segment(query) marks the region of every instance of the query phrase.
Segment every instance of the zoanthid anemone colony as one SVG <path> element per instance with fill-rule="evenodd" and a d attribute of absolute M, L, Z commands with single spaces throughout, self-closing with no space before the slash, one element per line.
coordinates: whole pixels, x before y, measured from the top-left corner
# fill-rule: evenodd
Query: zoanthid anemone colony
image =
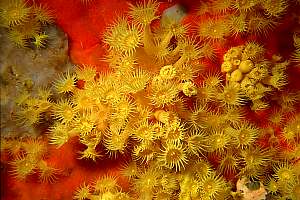
<path fill-rule="evenodd" d="M 1 27 L 5 27 L 8 31 L 8 33 L 10 40 L 20 47 L 24 47 L 33 46 L 37 48 L 45 47 L 47 40 L 49 36 L 45 34 L 43 29 L 45 25 L 50 24 L 54 22 L 54 18 L 53 14 L 47 7 L 40 4 L 35 4 L 30 7 L 26 5 L 26 1 L 14 0 L 5 0 L 0 2 L 0 23 Z"/>
<path fill-rule="evenodd" d="M 293 35 L 295 50 L 291 57 L 284 57 L 276 53 L 270 54 L 268 48 L 257 40 L 251 39 L 244 42 L 227 48 L 221 57 L 222 63 L 216 64 L 214 68 L 205 68 L 208 60 L 214 61 L 219 53 L 215 51 L 216 44 L 223 43 L 232 36 L 249 38 L 253 35 L 259 37 L 269 34 L 270 30 L 275 29 L 281 18 L 289 7 L 289 2 L 284 0 L 247 1 L 233 0 L 201 2 L 197 14 L 200 23 L 195 28 L 191 25 L 184 23 L 184 12 L 179 16 L 173 11 L 158 15 L 159 3 L 153 0 L 148 0 L 129 5 L 128 15 L 118 16 L 105 32 L 103 40 L 107 47 L 107 55 L 101 59 L 108 63 L 110 70 L 102 74 L 92 66 L 85 65 L 71 69 L 57 77 L 51 86 L 22 89 L 14 100 L 14 118 L 19 126 L 36 128 L 47 118 L 46 130 L 49 146 L 40 138 L 1 138 L 1 152 L 9 152 L 11 175 L 18 181 L 23 181 L 34 173 L 42 183 L 52 183 L 54 188 L 61 170 L 46 162 L 47 147 L 61 148 L 72 139 L 78 140 L 85 148 L 78 152 L 78 159 L 100 162 L 126 156 L 127 162 L 121 166 L 120 175 L 131 185 L 125 190 L 116 176 L 106 175 L 89 182 L 83 182 L 73 193 L 73 199 L 108 199 L 173 200 L 273 199 L 300 199 L 299 189 L 300 115 L 298 115 L 300 92 L 287 90 L 288 80 L 288 69 L 299 66 L 299 31 Z M 44 24 L 52 22 L 51 13 L 42 6 L 29 7 L 23 0 L 16 0 L 0 6 L 1 25 L 9 31 L 10 39 L 19 46 L 26 47 L 30 40 L 38 48 L 44 48 L 46 36 L 38 32 Z M 265 110 L 271 111 L 265 123 L 256 119 Z M 94 1 L 80 0 L 86 5 Z"/>

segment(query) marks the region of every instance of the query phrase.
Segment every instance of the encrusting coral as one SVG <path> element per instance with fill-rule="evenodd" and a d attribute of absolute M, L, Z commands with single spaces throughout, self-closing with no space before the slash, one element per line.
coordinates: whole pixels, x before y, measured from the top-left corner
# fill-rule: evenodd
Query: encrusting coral
<path fill-rule="evenodd" d="M 165 14 L 158 16 L 159 3 L 153 0 L 129 5 L 128 16 L 118 16 L 106 30 L 103 41 L 107 47 L 107 54 L 103 60 L 110 66 L 109 72 L 101 73 L 89 65 L 82 65 L 58 75 L 49 88 L 41 88 L 36 92 L 21 93 L 15 101 L 18 107 L 17 120 L 24 126 L 36 126 L 47 117 L 47 134 L 49 145 L 61 148 L 74 138 L 83 146 L 77 153 L 77 158 L 98 163 L 102 159 L 115 159 L 121 156 L 128 159 L 126 164 L 122 167 L 120 177 L 109 175 L 97 178 L 92 182 L 83 182 L 74 193 L 73 199 L 139 199 L 143 200 L 160 199 L 201 199 L 205 200 L 222 199 L 263 199 L 267 196 L 274 199 L 297 199 L 300 195 L 295 192 L 299 186 L 299 173 L 296 166 L 299 161 L 300 117 L 286 108 L 291 107 L 298 108 L 299 93 L 290 93 L 276 98 L 275 94 L 282 91 L 288 83 L 288 68 L 290 63 L 280 56 L 274 55 L 270 58 L 266 56 L 267 48 L 257 42 L 250 40 L 244 44 L 231 47 L 224 53 L 222 62 L 214 72 L 205 70 L 202 63 L 215 56 L 207 55 L 209 45 L 222 41 L 230 35 L 253 34 L 267 33 L 276 23 L 273 19 L 278 19 L 287 11 L 287 1 L 279 0 L 273 6 L 273 1 L 216 1 L 203 4 L 197 15 L 203 15 L 207 12 L 221 13 L 221 17 L 207 19 L 199 24 L 194 32 L 198 37 L 189 36 L 190 27 L 184 23 L 182 17 Z M 16 179 L 23 180 L 38 170 L 40 182 L 55 182 L 60 171 L 53 166 L 48 165 L 44 155 L 47 150 L 38 140 L 12 140 L 6 139 L 1 150 L 9 152 L 14 157 L 11 162 L 12 172 Z M 268 108 L 269 103 L 277 102 L 279 108 L 270 115 L 268 128 L 248 117 Z M 26 22 L 30 22 L 26 4 L 22 5 L 23 15 L 6 24 L 11 28 Z M 34 38 L 38 48 L 43 48 L 46 37 L 41 33 Z M 292 145 L 294 152 L 284 151 L 277 140 Z M 123 189 L 120 179 L 124 177 L 130 184 L 129 189 Z M 261 142 L 264 137 L 268 137 L 267 146 Z M 295 48 L 299 46 L 295 35 Z M 231 12 L 228 20 L 225 12 Z M 45 17 L 41 14 L 37 19 L 41 20 Z M 43 6 L 39 6 L 34 9 L 41 10 Z M 154 23 L 161 18 L 160 24 Z M 86 4 L 91 1 L 81 0 Z M 298 61 L 294 53 L 294 61 Z M 255 24 L 258 20 L 263 23 Z"/>

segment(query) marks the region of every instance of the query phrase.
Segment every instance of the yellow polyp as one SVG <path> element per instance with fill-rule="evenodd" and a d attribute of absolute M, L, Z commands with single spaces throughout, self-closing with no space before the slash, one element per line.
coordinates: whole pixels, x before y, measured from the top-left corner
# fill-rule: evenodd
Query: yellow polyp
<path fill-rule="evenodd" d="M 250 59 L 250 60 L 257 59 L 263 56 L 265 51 L 264 47 L 261 45 L 255 42 L 248 42 L 245 46 L 244 50 L 243 48 L 242 58 L 243 60 Z"/>
<path fill-rule="evenodd" d="M 242 80 L 243 76 L 242 71 L 238 69 L 237 69 L 231 73 L 231 75 L 230 80 L 236 82 L 238 82 Z"/>
<path fill-rule="evenodd" d="M 158 110 L 154 112 L 154 117 L 160 122 L 165 123 L 165 124 L 169 122 L 170 117 L 170 113 L 166 111 L 162 110 Z"/>
<path fill-rule="evenodd" d="M 139 161 L 141 163 L 147 163 L 151 161 L 155 158 L 156 152 L 157 154 L 159 150 L 156 146 L 152 146 L 155 144 L 151 142 L 145 142 L 135 146 L 135 147 L 133 151 L 133 156 L 135 161 Z"/>
<path fill-rule="evenodd" d="M 145 26 L 149 26 L 152 21 L 157 18 L 156 13 L 159 5 L 158 2 L 151 0 L 147 1 L 149 2 L 137 3 L 136 5 L 130 4 L 130 9 L 129 13 L 132 17 L 134 22 L 140 25 Z"/>
<path fill-rule="evenodd" d="M 8 36 L 10 40 L 16 44 L 16 46 L 21 47 L 27 47 L 28 45 L 28 41 L 26 40 L 26 36 L 24 34 L 17 30 L 10 30 Z"/>
<path fill-rule="evenodd" d="M 184 124 L 180 124 L 180 122 L 175 122 L 177 121 L 170 123 L 167 127 L 165 132 L 164 139 L 167 141 L 171 141 L 180 142 L 183 138 L 185 134 L 185 131 Z"/>
<path fill-rule="evenodd" d="M 198 36 L 206 40 L 214 42 L 214 41 L 223 40 L 230 34 L 229 21 L 230 20 L 224 19 L 209 19 L 204 22 L 200 24 L 199 25 L 197 32 Z"/>
<path fill-rule="evenodd" d="M 18 83 L 16 98 L 8 98 L 9 92 L 7 85 L 1 86 L 5 91 L 1 96 L 1 106 L 13 104 L 11 117 L 27 127 L 19 127 L 31 130 L 44 130 L 50 147 L 60 148 L 54 151 L 73 150 L 83 167 L 91 161 L 95 163 L 88 167 L 94 175 L 103 172 L 107 161 L 114 159 L 119 163 L 114 167 L 122 166 L 117 178 L 109 174 L 91 179 L 90 173 L 85 177 L 89 182 L 80 186 L 74 193 L 73 199 L 94 199 L 129 200 L 133 198 L 144 200 L 183 199 L 221 200 L 241 197 L 245 194 L 234 186 L 237 179 L 244 180 L 244 188 L 264 184 L 269 198 L 295 199 L 295 191 L 299 188 L 297 160 L 300 154 L 300 117 L 295 114 L 300 97 L 299 91 L 289 92 L 285 87 L 288 82 L 289 61 L 283 60 L 287 55 L 269 55 L 270 50 L 255 41 L 248 41 L 238 46 L 228 47 L 244 39 L 256 38 L 256 34 L 265 33 L 275 25 L 276 17 L 263 8 L 263 2 L 238 0 L 212 1 L 199 4 L 206 6 L 201 11 L 200 23 L 195 31 L 171 18 L 162 20 L 165 16 L 159 16 L 157 2 L 153 0 L 142 1 L 129 6 L 128 17 L 120 17 L 106 30 L 103 41 L 106 45 L 107 55 L 102 59 L 110 69 L 106 73 L 98 72 L 94 66 L 84 65 L 75 68 L 75 73 L 68 71 L 55 79 L 51 87 L 35 87 L 36 82 L 26 79 L 26 83 Z M 21 140 L 6 139 L 1 141 L 1 152 L 14 159 L 10 164 L 13 176 L 24 182 L 29 175 L 36 173 L 38 180 L 44 185 L 55 182 L 60 172 L 52 163 L 52 148 L 48 162 L 46 145 L 38 140 Z M 22 19 L 20 24 L 11 25 L 11 36 L 16 36 L 16 43 L 23 45 L 34 39 L 29 27 L 37 29 L 48 23 L 33 13 L 37 6 L 32 8 L 29 18 L 34 18 L 33 23 Z M 22 73 L 13 65 L 10 70 L 13 77 L 22 80 Z M 43 31 L 39 30 L 36 42 L 43 45 Z M 223 46 L 228 48 L 227 52 L 215 52 L 214 48 L 224 50 Z M 271 106 L 270 112 L 258 112 Z M 299 40 L 295 38 L 295 48 L 299 47 Z M 269 121 L 263 129 L 265 117 Z M 277 11 L 278 16 L 285 13 Z M 4 81 L 11 81 L 6 76 Z M 12 134 L 19 133 L 13 129 Z M 75 0 L 79 3 L 86 0 Z M 214 60 L 215 53 L 219 58 Z"/>
<path fill-rule="evenodd" d="M 53 167 L 48 165 L 45 161 L 44 162 L 43 160 L 38 163 L 39 174 L 39 178 L 40 182 L 45 183 L 55 183 L 57 179 L 57 175 L 59 174 L 59 170 Z"/>
<path fill-rule="evenodd" d="M 34 159 L 38 160 L 43 158 L 47 152 L 46 144 L 40 140 L 38 139 L 30 139 L 26 141 L 24 141 L 22 146 L 26 153 L 28 157 L 32 157 L 30 158 Z"/>
<path fill-rule="evenodd" d="M 210 3 L 209 6 L 212 11 L 216 14 L 219 14 L 224 13 L 231 7 L 233 2 L 230 0 L 226 0 L 222 1 L 218 1 L 208 2 Z"/>
<path fill-rule="evenodd" d="M 16 112 L 16 120 L 19 124 L 20 125 L 27 127 L 30 127 L 39 123 L 40 122 L 40 118 L 41 112 L 34 107 L 26 107 L 28 108 L 23 108 L 23 109 Z"/>
<path fill-rule="evenodd" d="M 72 73 L 68 71 L 64 74 L 60 75 L 56 81 L 54 82 L 54 86 L 57 92 L 60 93 L 64 93 L 73 92 L 75 89 L 76 80 L 76 76 L 74 74 L 70 74 Z"/>
<path fill-rule="evenodd" d="M 233 71 L 233 67 L 231 63 L 229 62 L 224 62 L 223 64 L 222 62 L 221 68 L 221 72 L 229 72 Z"/>
<path fill-rule="evenodd" d="M 219 100 L 224 103 L 230 105 L 240 105 L 244 104 L 244 99 L 243 101 L 244 96 L 239 87 L 232 85 L 228 85 L 223 88 L 223 92 L 218 96 Z"/>
<path fill-rule="evenodd" d="M 0 6 L 1 6 L 1 12 L 0 14 L 1 24 L 6 27 L 13 26 L 20 24 L 23 22 L 27 21 L 29 17 L 31 8 L 25 4 L 27 3 L 22 0 L 18 0 L 20 1 L 3 1 Z"/>
<path fill-rule="evenodd" d="M 175 68 L 171 65 L 167 65 L 165 66 L 160 69 L 160 74 L 159 72 L 160 77 L 162 77 L 164 79 L 171 79 L 175 77 L 176 75 L 176 68 Z"/>
<path fill-rule="evenodd" d="M 253 62 L 250 60 L 244 60 L 243 62 L 242 60 L 239 66 L 240 71 L 241 69 L 241 72 L 245 73 L 249 73 L 254 67 Z"/>
<path fill-rule="evenodd" d="M 245 33 L 247 30 L 247 26 L 246 15 L 243 13 L 242 13 L 238 16 L 234 16 L 236 15 L 231 16 L 229 20 L 230 22 L 229 21 L 231 31 L 236 37 L 237 35 Z"/>
<path fill-rule="evenodd" d="M 208 199 L 215 199 L 220 198 L 226 189 L 226 184 L 225 180 L 221 177 L 215 174 L 211 174 L 213 175 L 202 177 L 204 178 L 200 179 L 199 184 L 201 189 L 200 196 L 202 196 L 203 199 L 207 198 Z"/>
<path fill-rule="evenodd" d="M 57 148 L 59 148 L 64 145 L 64 144 L 68 142 L 68 141 L 73 135 L 71 133 L 70 127 L 64 124 L 59 123 L 55 123 L 50 129 L 50 133 L 48 137 L 49 137 L 49 143 L 57 146 Z"/>
<path fill-rule="evenodd" d="M 60 120 L 64 123 L 68 123 L 72 122 L 77 114 L 78 110 L 71 102 L 63 100 L 61 100 L 61 101 L 54 105 L 53 108 L 53 117 L 56 119 Z"/>
<path fill-rule="evenodd" d="M 77 131 L 82 134 L 87 134 L 93 130 L 94 129 L 96 125 L 97 117 L 96 113 L 85 112 L 80 115 L 77 116 L 74 121 L 74 130 Z"/>
<path fill-rule="evenodd" d="M 166 105 L 174 103 L 178 94 L 179 90 L 178 91 L 177 85 L 171 82 L 166 82 L 166 83 L 160 86 L 156 86 L 152 87 L 152 94 L 150 97 L 152 104 L 158 107 L 162 107 Z"/>
<path fill-rule="evenodd" d="M 101 178 L 98 178 L 95 182 L 94 191 L 97 192 L 101 193 L 110 192 L 114 193 L 117 192 L 119 187 L 120 187 L 117 183 L 117 178 L 112 176 L 105 176 Z"/>
<path fill-rule="evenodd" d="M 283 15 L 287 10 L 288 6 L 288 1 L 284 0 L 267 0 L 262 3 L 262 6 L 268 16 L 275 17 L 279 17 Z"/>
<path fill-rule="evenodd" d="M 12 171 L 11 172 L 14 177 L 20 180 L 22 180 L 26 179 L 27 176 L 33 173 L 34 173 L 34 169 L 36 168 L 36 162 L 38 161 L 31 159 L 32 158 L 25 156 L 21 156 L 23 157 L 18 157 L 13 161 L 10 163 L 12 167 Z"/>
<path fill-rule="evenodd" d="M 90 191 L 91 190 L 90 186 L 85 184 L 84 182 L 83 185 L 82 185 L 76 190 L 74 194 L 73 199 L 77 200 L 81 200 L 89 198 L 91 194 Z"/>
<path fill-rule="evenodd" d="M 105 139 L 104 142 L 110 156 L 111 157 L 115 157 L 117 153 L 121 153 L 122 154 L 125 152 L 127 145 L 128 140 L 131 133 L 129 133 L 127 129 L 119 134 L 112 132 L 109 133 Z"/>
<path fill-rule="evenodd" d="M 182 86 L 182 90 L 185 95 L 189 97 L 196 95 L 197 95 L 197 89 L 195 85 L 191 82 L 187 81 L 189 82 L 184 82 Z"/>
<path fill-rule="evenodd" d="M 130 25 L 125 18 L 118 18 L 114 24 L 108 29 L 104 36 L 104 41 L 109 45 L 110 49 L 118 51 L 120 51 L 125 54 L 131 55 L 132 54 L 136 51 L 136 48 L 140 45 L 141 41 L 141 34 L 139 29 L 135 26 Z"/>
<path fill-rule="evenodd" d="M 189 64 L 185 64 L 181 66 L 179 66 L 176 68 L 177 74 L 176 76 L 180 81 L 184 82 L 185 81 L 192 81 L 196 76 L 196 74 L 202 69 L 197 69 L 197 68 Z"/>
<path fill-rule="evenodd" d="M 83 65 L 82 67 L 78 66 L 76 68 L 76 74 L 79 80 L 83 80 L 85 81 L 92 82 L 94 79 L 97 73 L 95 67 L 87 65 Z"/>
<path fill-rule="evenodd" d="M 33 10 L 34 14 L 36 19 L 43 24 L 50 24 L 54 23 L 54 15 L 53 11 L 52 11 L 46 6 L 41 4 L 39 5 L 34 5 Z"/>
<path fill-rule="evenodd" d="M 84 151 L 80 152 L 81 156 L 80 155 L 79 159 L 90 159 L 94 161 L 95 163 L 96 161 L 96 159 L 102 156 L 96 151 L 94 146 L 88 146 Z"/>
<path fill-rule="evenodd" d="M 130 179 L 137 177 L 139 173 L 138 167 L 136 162 L 132 161 L 133 162 L 126 163 L 123 167 L 122 165 L 121 174 L 124 176 Z"/>
<path fill-rule="evenodd" d="M 128 93 L 136 93 L 144 89 L 149 81 L 150 80 L 150 76 L 146 71 L 139 69 L 137 69 L 132 72 L 126 73 L 125 72 L 125 77 L 123 77 L 124 85 L 124 91 Z"/>
<path fill-rule="evenodd" d="M 182 146 L 182 144 L 173 142 L 167 142 L 162 152 L 159 156 L 159 161 L 168 168 L 172 169 L 173 167 L 176 171 L 180 171 L 184 169 L 188 161 L 186 153 L 186 151 Z"/>

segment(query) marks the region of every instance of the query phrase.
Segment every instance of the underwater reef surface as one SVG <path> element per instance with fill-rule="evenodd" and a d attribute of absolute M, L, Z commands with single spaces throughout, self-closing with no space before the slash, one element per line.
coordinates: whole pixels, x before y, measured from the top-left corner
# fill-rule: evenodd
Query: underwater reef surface
<path fill-rule="evenodd" d="M 36 92 L 44 86 L 51 84 L 54 78 L 56 78 L 57 74 L 65 71 L 72 66 L 69 62 L 68 49 L 68 40 L 62 31 L 53 26 L 49 26 L 45 30 L 50 36 L 47 49 L 25 49 L 16 47 L 9 39 L 7 32 L 4 28 L 0 28 L 1 36 L 0 41 L 1 45 L 0 50 L 3 53 L 0 55 L 1 85 L 1 131 L 1 137 L 13 137 L 36 136 L 40 134 L 40 130 L 35 131 L 32 127 L 24 127 L 16 126 L 16 120 L 10 116 L 18 110 L 14 100 L 22 93 Z"/>
<path fill-rule="evenodd" d="M 300 199 L 300 114 L 300 63 L 300 31 L 299 0 L 259 0 L 163 1 L 147 0 L 143 1 L 95 0 L 2 0 L 0 4 L 0 35 L 1 137 L 1 199 L 47 199 L 51 200 L 88 199 L 140 199 L 201 200 L 226 199 L 288 199 L 295 200 Z"/>

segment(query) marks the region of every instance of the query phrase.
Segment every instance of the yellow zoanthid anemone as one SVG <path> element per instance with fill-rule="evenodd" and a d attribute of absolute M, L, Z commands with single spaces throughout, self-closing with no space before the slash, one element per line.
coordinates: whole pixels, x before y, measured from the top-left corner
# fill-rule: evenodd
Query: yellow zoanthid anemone
<path fill-rule="evenodd" d="M 219 171 L 225 174 L 236 173 L 238 169 L 239 164 L 239 160 L 237 154 L 235 152 L 231 151 L 227 151 L 225 155 L 222 158 L 218 167 L 218 171 Z"/>
<path fill-rule="evenodd" d="M 200 198 L 207 199 L 219 199 L 229 196 L 228 187 L 226 184 L 226 182 L 223 178 L 219 176 L 214 173 L 211 174 L 206 176 L 204 176 L 199 180 L 200 192 Z"/>
<path fill-rule="evenodd" d="M 56 103 L 53 107 L 53 117 L 58 120 L 59 120 L 63 123 L 67 123 L 65 124 L 72 122 L 77 114 L 78 110 L 70 101 L 66 100 L 60 100 L 60 101 Z"/>
<path fill-rule="evenodd" d="M 34 173 L 34 169 L 36 168 L 36 163 L 37 161 L 26 156 L 19 156 L 19 157 L 10 163 L 12 167 L 12 171 L 11 172 L 13 176 L 17 179 L 21 180 L 25 180 L 27 176 Z"/>
<path fill-rule="evenodd" d="M 50 10 L 47 5 L 43 4 L 43 5 L 41 4 L 39 5 L 34 5 L 33 8 L 33 12 L 35 16 L 35 17 L 40 23 L 45 24 L 50 24 L 54 23 L 54 15 L 53 11 Z"/>
<path fill-rule="evenodd" d="M 90 193 L 91 187 L 90 186 L 85 184 L 84 182 L 74 193 L 73 199 L 78 200 L 82 200 L 90 197 L 91 194 Z"/>
<path fill-rule="evenodd" d="M 234 124 L 234 128 L 228 128 L 226 129 L 226 133 L 230 135 L 232 138 L 233 143 L 238 147 L 244 148 L 250 146 L 254 142 L 258 135 L 258 129 L 255 125 L 243 122 L 235 125 Z"/>
<path fill-rule="evenodd" d="M 164 148 L 160 154 L 158 159 L 162 164 L 168 168 L 172 169 L 173 167 L 176 171 L 180 171 L 184 169 L 188 161 L 187 156 L 186 150 L 181 143 L 177 142 L 167 142 L 164 146 Z"/>
<path fill-rule="evenodd" d="M 108 44 L 111 49 L 123 52 L 125 54 L 132 54 L 140 44 L 141 42 L 141 37 L 140 30 L 135 26 L 128 24 L 128 21 L 124 18 L 119 18 L 114 24 L 113 26 L 109 28 L 104 37 L 105 39 L 104 41 Z"/>
<path fill-rule="evenodd" d="M 198 36 L 205 40 L 213 42 L 220 41 L 224 41 L 225 37 L 227 37 L 230 33 L 230 25 L 229 27 L 230 21 L 225 18 L 225 19 L 220 18 L 218 19 L 209 19 L 204 22 L 200 23 L 197 32 Z"/>
<path fill-rule="evenodd" d="M 6 0 L 0 3 L 0 13 L 1 19 L 0 17 L 1 25 L 6 27 L 13 26 L 20 24 L 23 22 L 28 20 L 30 13 L 31 8 L 27 5 L 26 6 L 26 2 L 22 0 Z"/>
<path fill-rule="evenodd" d="M 56 81 L 54 82 L 54 86 L 57 92 L 60 93 L 64 93 L 73 92 L 75 90 L 76 82 L 76 78 L 75 74 L 72 74 L 72 73 L 68 71 L 64 74 L 60 75 Z"/>
<path fill-rule="evenodd" d="M 58 178 L 57 177 L 57 176 L 60 172 L 60 170 L 52 166 L 49 166 L 46 162 L 46 161 L 41 160 L 37 165 L 37 166 L 39 173 L 39 179 L 41 183 L 52 183 L 52 184 L 56 182 Z"/>
<path fill-rule="evenodd" d="M 148 0 L 150 1 L 138 3 L 136 5 L 130 4 L 130 9 L 129 13 L 132 17 L 135 23 L 145 26 L 150 25 L 151 22 L 158 17 L 156 14 L 158 7 L 159 3 L 153 0 Z"/>
<path fill-rule="evenodd" d="M 117 178 L 113 176 L 106 176 L 99 178 L 95 181 L 94 186 L 94 191 L 97 192 L 101 193 L 110 192 L 117 192 L 119 187 L 120 187 L 117 182 Z"/>

